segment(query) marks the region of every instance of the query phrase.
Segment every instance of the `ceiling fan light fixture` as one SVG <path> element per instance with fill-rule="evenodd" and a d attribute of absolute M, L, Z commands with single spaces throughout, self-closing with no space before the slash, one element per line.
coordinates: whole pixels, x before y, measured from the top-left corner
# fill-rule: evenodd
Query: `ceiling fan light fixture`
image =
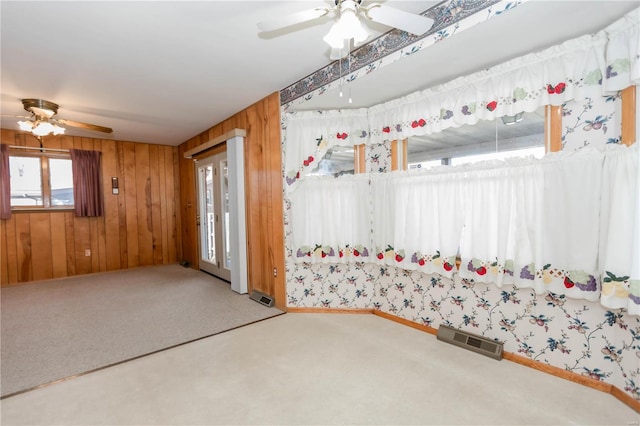
<path fill-rule="evenodd" d="M 39 137 L 45 136 L 51 134 L 56 135 L 60 135 L 65 133 L 65 128 L 51 123 L 47 121 L 38 120 L 36 121 L 18 121 L 18 125 L 20 130 L 30 132 Z"/>
<path fill-rule="evenodd" d="M 32 131 L 34 123 L 31 121 L 18 121 L 18 125 L 21 131 Z"/>
<path fill-rule="evenodd" d="M 330 30 L 323 39 L 331 48 L 338 49 L 342 49 L 345 44 L 345 40 L 353 39 L 355 45 L 361 44 L 369 38 L 369 33 L 357 15 L 357 3 L 353 0 L 344 0 L 341 4 L 340 18 L 332 26 Z"/>

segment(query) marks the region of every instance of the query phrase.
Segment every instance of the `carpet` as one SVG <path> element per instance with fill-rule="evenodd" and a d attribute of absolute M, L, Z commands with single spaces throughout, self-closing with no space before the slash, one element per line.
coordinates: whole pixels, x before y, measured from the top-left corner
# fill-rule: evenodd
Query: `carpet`
<path fill-rule="evenodd" d="M 268 308 L 232 291 L 229 284 L 202 272 L 175 265 L 146 267 L 45 281 L 22 286 L 1 288 L 0 390 L 3 397 L 55 381 L 111 365 L 278 315 L 284 313 L 276 308 Z"/>

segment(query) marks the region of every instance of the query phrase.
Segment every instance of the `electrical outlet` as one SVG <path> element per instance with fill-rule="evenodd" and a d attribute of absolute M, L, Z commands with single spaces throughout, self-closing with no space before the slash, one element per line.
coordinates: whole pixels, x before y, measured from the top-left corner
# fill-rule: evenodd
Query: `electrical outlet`
<path fill-rule="evenodd" d="M 90 249 L 86 249 L 85 252 L 85 256 L 87 257 L 91 256 L 91 251 Z"/>

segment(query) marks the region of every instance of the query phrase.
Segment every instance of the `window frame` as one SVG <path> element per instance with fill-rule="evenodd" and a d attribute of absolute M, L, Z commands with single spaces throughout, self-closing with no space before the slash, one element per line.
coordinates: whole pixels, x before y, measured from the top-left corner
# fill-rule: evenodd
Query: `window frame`
<path fill-rule="evenodd" d="M 49 159 L 63 159 L 71 161 L 70 153 L 61 151 L 59 152 L 46 151 L 46 149 L 35 151 L 23 151 L 18 149 L 10 148 L 9 153 L 9 158 L 18 157 L 38 158 L 40 161 L 41 183 L 42 205 L 28 206 L 17 206 L 11 205 L 11 212 L 32 212 L 55 211 L 74 211 L 75 207 L 75 199 L 74 204 L 58 206 L 52 204 L 52 194 L 50 168 Z"/>

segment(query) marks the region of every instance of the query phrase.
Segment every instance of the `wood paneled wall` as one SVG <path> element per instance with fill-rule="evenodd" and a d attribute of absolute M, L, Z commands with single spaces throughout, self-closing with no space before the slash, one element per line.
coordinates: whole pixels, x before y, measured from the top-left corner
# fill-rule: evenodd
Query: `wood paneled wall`
<path fill-rule="evenodd" d="M 97 218 L 76 218 L 73 211 L 14 212 L 9 220 L 0 220 L 0 279 L 3 286 L 31 281 L 122 269 L 133 267 L 173 263 L 180 259 L 181 240 L 178 232 L 180 219 L 176 201 L 179 190 L 178 147 L 88 138 L 56 136 L 43 138 L 43 146 L 47 148 L 78 149 L 101 151 L 105 215 Z M 33 136 L 2 128 L 1 139 L 2 144 L 39 147 L 39 143 Z M 111 191 L 111 176 L 119 179 L 119 195 L 113 195 Z M 91 251 L 91 256 L 84 256 L 87 249 Z"/>
<path fill-rule="evenodd" d="M 244 129 L 247 133 L 245 144 L 245 188 L 246 192 L 247 226 L 248 283 L 249 291 L 256 290 L 273 296 L 277 307 L 284 309 L 286 304 L 284 260 L 284 239 L 280 111 L 279 94 L 276 92 L 179 146 L 181 191 L 180 196 L 182 246 L 183 259 L 191 264 L 194 268 L 198 269 L 198 240 L 196 220 L 197 207 L 194 160 L 184 159 L 184 153 L 234 129 Z M 277 276 L 273 276 L 275 268 Z"/>

